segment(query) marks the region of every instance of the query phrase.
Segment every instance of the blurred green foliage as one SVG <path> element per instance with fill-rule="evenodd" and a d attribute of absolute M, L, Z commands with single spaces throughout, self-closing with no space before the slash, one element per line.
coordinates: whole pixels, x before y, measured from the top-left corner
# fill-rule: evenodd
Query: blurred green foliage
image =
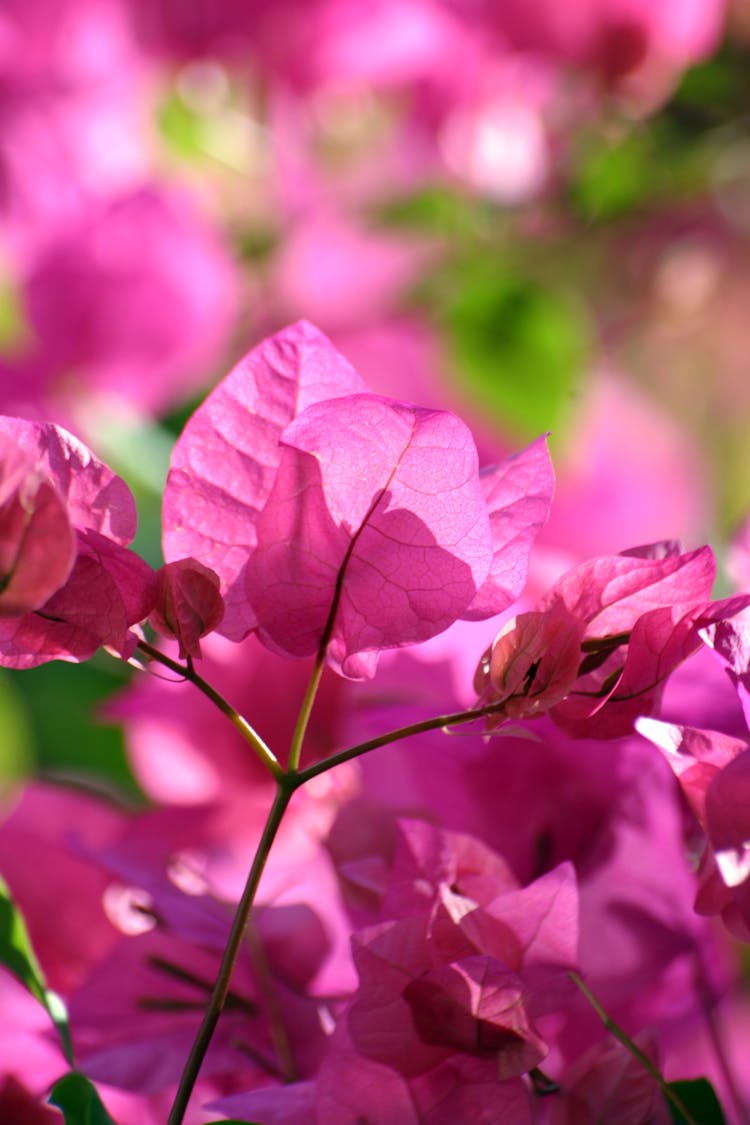
<path fill-rule="evenodd" d="M 589 342 L 588 324 L 581 305 L 563 288 L 545 284 L 479 256 L 461 266 L 442 312 L 442 322 L 449 354 L 460 381 L 461 390 L 490 415 L 500 430 L 524 442 L 543 432 L 561 428 L 566 411 L 578 392 Z"/>
<path fill-rule="evenodd" d="M 30 940 L 25 921 L 15 904 L 5 881 L 0 877 L 0 964 L 7 968 L 47 1011 L 58 1032 L 67 1060 L 72 1063 L 72 1048 L 67 1015 L 64 1003 L 58 995 L 47 988 L 45 979 Z"/>
<path fill-rule="evenodd" d="M 143 796 L 132 776 L 125 753 L 123 735 L 119 725 L 104 721 L 103 712 L 107 700 L 127 682 L 127 669 L 118 661 L 102 653 L 90 661 L 79 665 L 56 661 L 21 673 L 5 673 L 0 680 L 0 706 L 4 696 L 11 698 L 17 715 L 16 726 L 24 732 L 26 752 L 36 772 L 73 783 L 85 784 L 135 803 L 142 803 Z M 11 739 L 7 729 L 3 727 L 3 739 Z M 17 751 L 8 746 L 11 755 Z"/>

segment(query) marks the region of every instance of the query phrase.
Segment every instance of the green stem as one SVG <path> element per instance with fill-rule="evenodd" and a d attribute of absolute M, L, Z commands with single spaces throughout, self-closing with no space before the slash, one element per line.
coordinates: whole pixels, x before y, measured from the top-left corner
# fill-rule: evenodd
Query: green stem
<path fill-rule="evenodd" d="M 302 746 L 312 710 L 321 680 L 325 662 L 325 646 L 321 646 L 300 708 L 290 748 L 288 763 L 288 775 L 297 774 L 301 756 Z"/>
<path fill-rule="evenodd" d="M 196 1080 L 215 1028 L 226 1001 L 233 969 L 240 949 L 254 899 L 265 865 L 282 819 L 295 788 L 280 781 L 239 903 L 233 921 L 229 937 L 207 1008 L 184 1068 L 168 1120 L 166 1125 L 181 1125 Z"/>
<path fill-rule="evenodd" d="M 390 731 L 335 754 L 300 771 L 295 778 L 295 785 L 301 785 L 338 765 L 363 755 L 382 746 L 422 733 L 467 723 L 502 710 L 505 705 L 504 701 L 482 707 L 447 714 Z"/>
<path fill-rule="evenodd" d="M 585 997 L 602 1021 L 604 1026 L 630 1053 L 644 1068 L 658 1084 L 666 1097 L 683 1117 L 686 1125 L 699 1125 L 684 1104 L 679 1096 L 666 1081 L 658 1069 L 644 1052 L 633 1041 L 608 1015 L 594 995 L 588 988 L 578 974 L 569 971 L 568 976 Z"/>
<path fill-rule="evenodd" d="M 283 769 L 272 751 L 245 718 L 234 709 L 229 702 L 195 671 L 191 661 L 184 665 L 171 658 L 144 640 L 140 640 L 137 647 L 152 660 L 160 663 L 196 686 L 233 724 L 252 747 L 265 767 L 278 783 L 285 775 Z"/>

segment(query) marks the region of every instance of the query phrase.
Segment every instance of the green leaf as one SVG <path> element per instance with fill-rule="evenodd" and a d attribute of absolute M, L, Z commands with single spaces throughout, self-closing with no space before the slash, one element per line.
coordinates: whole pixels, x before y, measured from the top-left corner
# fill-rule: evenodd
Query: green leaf
<path fill-rule="evenodd" d="M 159 129 L 164 139 L 177 154 L 186 159 L 197 159 L 203 155 L 204 143 L 204 123 L 202 117 L 180 97 L 176 90 L 166 98 L 158 108 L 157 119 Z"/>
<path fill-rule="evenodd" d="M 725 1117 L 718 1099 L 711 1085 L 706 1078 L 678 1081 L 669 1083 L 669 1087 L 679 1098 L 694 1120 L 703 1125 L 726 1125 Z M 684 1125 L 686 1119 L 670 1101 L 669 1104 L 674 1125 Z"/>
<path fill-rule="evenodd" d="M 580 161 L 571 190 L 573 201 L 586 218 L 599 221 L 612 220 L 631 211 L 646 200 L 659 184 L 661 173 L 655 162 L 651 139 L 648 133 L 634 131 L 615 142 L 594 146 Z"/>
<path fill-rule="evenodd" d="M 461 283 L 450 297 L 444 317 L 449 353 L 462 390 L 484 411 L 490 413 L 504 430 L 521 439 L 530 439 L 543 431 L 560 429 L 565 415 L 578 390 L 589 347 L 589 325 L 580 303 L 560 287 L 545 284 L 476 260 L 461 269 Z"/>
<path fill-rule="evenodd" d="M 73 1055 L 66 1009 L 63 1001 L 56 993 L 47 988 L 44 976 L 31 944 L 26 925 L 21 913 L 15 904 L 5 881 L 0 877 L 0 963 L 6 966 L 9 970 L 46 1009 L 57 1029 L 66 1058 L 72 1065 Z"/>
<path fill-rule="evenodd" d="M 416 192 L 393 199 L 375 213 L 376 221 L 390 227 L 428 232 L 445 237 L 463 237 L 473 235 L 488 209 L 476 200 L 442 185 L 428 185 Z"/>
<path fill-rule="evenodd" d="M 23 699 L 17 689 L 18 678 L 14 679 L 13 674 L 3 669 L 0 673 L 0 729 L 3 734 L 2 754 L 0 754 L 0 796 L 4 795 L 6 791 L 17 786 L 18 782 L 32 772 L 34 756 L 33 739 L 31 727 Z"/>
<path fill-rule="evenodd" d="M 104 1106 L 93 1084 L 82 1074 L 72 1071 L 57 1082 L 53 1087 L 48 1100 L 50 1104 L 62 1110 L 66 1125 L 116 1125 Z"/>
<path fill-rule="evenodd" d="M 122 727 L 98 720 L 97 716 L 109 697 L 127 682 L 129 671 L 125 664 L 102 653 L 85 663 L 77 664 L 55 661 L 19 673 L 10 672 L 16 692 L 23 704 L 33 734 L 37 771 L 69 781 L 81 781 L 95 786 L 112 795 L 120 795 L 136 803 L 143 803 L 143 796 L 132 775 L 125 751 Z"/>

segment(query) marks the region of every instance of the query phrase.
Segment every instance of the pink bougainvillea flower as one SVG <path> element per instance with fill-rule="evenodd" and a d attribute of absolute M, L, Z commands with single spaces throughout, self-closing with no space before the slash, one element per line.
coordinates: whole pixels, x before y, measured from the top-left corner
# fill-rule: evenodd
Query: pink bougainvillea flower
<path fill-rule="evenodd" d="M 636 1122 L 647 1122 L 651 1125 L 668 1125 L 673 1118 L 659 1084 L 632 1053 L 616 1040 L 610 1039 L 588 1050 L 561 1078 L 559 1093 L 550 1100 L 550 1125 L 594 1125 L 605 1120 L 610 1125 L 632 1125 Z M 640 1035 L 634 1041 L 658 1068 L 658 1048 L 653 1036 Z"/>
<path fill-rule="evenodd" d="M 193 559 L 183 559 L 165 565 L 158 573 L 158 587 L 157 604 L 149 617 L 149 622 L 156 631 L 167 637 L 174 637 L 178 640 L 180 658 L 201 657 L 200 638 L 213 631 L 220 624 L 224 611 L 223 601 L 219 591 L 219 579 L 215 573 Z"/>
<path fill-rule="evenodd" d="M 514 887 L 507 873 L 499 891 L 491 879 L 458 876 L 449 884 L 445 881 L 447 853 L 457 844 L 455 838 L 426 826 L 406 826 L 402 845 L 409 853 L 417 846 L 423 851 L 421 863 L 428 877 L 412 868 L 410 912 L 355 933 L 352 950 L 360 980 L 347 1020 L 357 1051 L 408 1076 L 418 1075 L 455 1056 L 489 1061 L 488 1076 L 511 1079 L 537 1066 L 548 1050 L 533 1021 L 569 1000 L 571 987 L 567 973 L 577 965 L 578 921 L 577 893 L 572 865 L 564 864 L 524 888 Z M 406 869 L 401 865 L 401 898 L 407 889 Z"/>
<path fill-rule="evenodd" d="M 719 659 L 737 692 L 744 715 L 746 724 L 750 726 L 750 609 L 745 608 L 730 617 L 708 624 L 702 634 L 703 638 Z"/>
<path fill-rule="evenodd" d="M 149 153 L 146 73 L 132 42 L 122 4 L 115 0 L 31 0 L 27 3 L 5 3 L 0 14 L 0 69 L 3 73 L 0 106 L 3 128 L 0 140 L 0 164 L 3 170 L 3 189 L 0 208 L 5 234 L 24 248 L 35 244 L 43 231 L 77 217 L 96 199 L 141 181 L 147 170 Z"/>
<path fill-rule="evenodd" d="M 78 421 L 81 397 L 113 412 L 126 406 L 138 416 L 158 413 L 190 396 L 222 354 L 233 325 L 237 296 L 234 266 L 219 237 L 189 197 L 146 186 L 89 207 L 77 221 L 52 230 L 26 258 L 21 286 L 29 329 L 27 345 L 14 360 L 3 363 L 5 409 L 26 414 L 39 402 L 24 402 L 28 373 L 45 401 L 65 410 Z"/>
<path fill-rule="evenodd" d="M 706 829 L 706 792 L 714 778 L 733 760 L 748 749 L 747 742 L 719 732 L 703 730 L 644 717 L 637 721 L 636 728 L 639 733 L 660 748 L 678 778 L 682 789 L 700 825 Z"/>
<path fill-rule="evenodd" d="M 637 725 L 639 732 L 661 749 L 678 778 L 684 794 L 705 836 L 701 858 L 700 883 L 696 899 L 696 908 L 700 913 L 719 914 L 729 930 L 743 941 L 750 941 L 750 790 L 750 749 L 747 742 L 719 732 L 692 728 L 650 719 L 640 719 Z"/>
<path fill-rule="evenodd" d="M 63 497 L 50 480 L 43 475 L 32 458 L 4 436 L 0 440 L 0 463 L 2 467 L 2 483 L 0 487 L 0 616 L 13 616 L 39 608 L 68 578 L 76 556 L 75 538 Z"/>
<path fill-rule="evenodd" d="M 168 562 L 191 555 L 219 573 L 226 609 L 220 632 L 234 641 L 243 638 L 256 623 L 244 583 L 247 562 L 257 543 L 256 520 L 268 497 L 281 458 L 280 435 L 298 412 L 315 401 L 365 391 L 362 381 L 351 367 L 312 326 L 302 323 L 266 340 L 249 353 L 207 398 L 189 420 L 175 446 L 164 496 L 163 519 L 164 554 Z"/>
<path fill-rule="evenodd" d="M 77 661 L 89 658 L 101 646 L 110 646 L 127 659 L 137 644 L 130 627 L 147 617 L 156 593 L 154 573 L 142 560 L 125 548 L 135 533 L 135 504 L 126 484 L 67 432 L 54 425 L 4 417 L 0 419 L 0 439 L 5 450 L 11 444 L 17 449 L 15 474 L 8 478 L 11 489 L 22 488 L 26 505 L 36 496 L 25 533 L 19 537 L 19 519 L 24 518 L 11 495 L 5 505 L 4 544 L 0 556 L 10 568 L 3 577 L 11 600 L 0 620 L 0 665 L 26 669 L 53 659 Z M 48 578 L 40 577 L 38 550 L 52 555 Z M 52 547 L 49 537 L 51 527 L 57 537 Z"/>
<path fill-rule="evenodd" d="M 431 732 L 365 756 L 360 763 L 363 793 L 342 807 L 326 842 L 339 875 L 342 896 L 355 926 L 364 927 L 404 913 L 389 900 L 403 878 L 395 817 L 418 815 L 453 832 L 470 832 L 484 843 L 475 860 L 490 879 L 501 885 L 500 856 L 516 878 L 528 883 L 567 859 L 575 863 L 579 889 L 582 973 L 614 1019 L 633 1030 L 654 1024 L 674 1039 L 675 1019 L 700 1018 L 703 1001 L 695 977 L 696 957 L 709 969 L 713 996 L 726 986 L 725 965 L 707 924 L 695 914 L 696 880 L 686 861 L 683 809 L 671 770 L 639 736 L 607 742 L 567 737 L 547 716 L 530 723 L 511 723 L 502 738 Z M 350 717 L 347 741 L 359 741 L 425 717 L 421 701 L 439 695 L 447 712 L 458 707 L 441 664 L 427 664 L 428 684 L 420 679 L 420 649 L 386 652 L 375 683 L 355 686 L 360 705 Z M 571 1061 L 600 1037 L 601 1027 L 581 997 L 554 1046 Z M 445 882 L 465 886 L 467 863 L 457 873 L 445 866 Z M 411 882 L 433 894 L 422 863 Z M 475 885 L 466 893 L 481 904 L 483 892 Z M 410 883 L 406 883 L 399 900 L 408 906 Z M 490 849 L 497 854 L 495 867 L 489 861 Z"/>
<path fill-rule="evenodd" d="M 308 1125 L 312 1122 L 328 1125 L 348 1125 L 357 1120 L 367 1120 L 369 1125 L 454 1125 L 458 1122 L 492 1122 L 500 1120 L 506 1125 L 532 1125 L 531 1097 L 522 1079 L 504 1081 L 488 1076 L 486 1068 L 447 1062 L 422 1075 L 409 1079 L 384 1065 L 357 1053 L 348 1033 L 345 1015 L 338 1022 L 315 1080 L 248 1092 L 219 1100 L 208 1107 L 243 1119 L 263 1121 L 267 1125 Z"/>
<path fill-rule="evenodd" d="M 159 877 L 145 873 L 155 893 L 133 898 L 141 931 L 127 933 L 70 998 L 69 1009 L 78 1055 L 87 1073 L 97 1080 L 140 1093 L 153 1094 L 176 1084 L 205 1008 L 229 932 L 231 911 L 205 893 L 185 893 L 163 880 L 163 890 L 158 890 Z M 225 1010 L 205 1063 L 203 1075 L 223 1080 L 226 1092 L 243 1084 L 266 1085 L 311 1076 L 319 1062 L 325 1041 L 318 1000 L 306 991 L 327 949 L 327 938 L 315 913 L 303 904 L 257 908 L 235 968 Z"/>
<path fill-rule="evenodd" d="M 493 11 L 498 28 L 518 48 L 549 53 L 558 59 L 592 68 L 610 82 L 616 82 L 640 68 L 659 66 L 670 74 L 703 57 L 715 48 L 721 31 L 724 12 L 724 0 L 675 0 L 659 5 L 650 4 L 643 0 L 586 0 L 582 3 L 563 8 L 548 0 L 529 6 L 518 0 L 512 0 Z"/>
<path fill-rule="evenodd" d="M 638 715 L 652 713 L 658 706 L 666 681 L 672 671 L 701 645 L 700 630 L 737 614 L 748 600 L 740 596 L 713 603 L 709 599 L 715 570 L 713 555 L 707 546 L 682 555 L 675 544 L 667 543 L 586 562 L 563 575 L 542 600 L 538 611 L 522 614 L 505 626 L 481 661 L 474 681 L 482 703 L 506 704 L 489 722 L 494 727 L 506 720 L 548 712 L 556 723 L 571 734 L 587 737 L 618 737 L 630 732 Z"/>
<path fill-rule="evenodd" d="M 524 586 L 530 544 L 547 514 L 553 484 L 548 455 L 542 441 L 479 478 L 477 452 L 467 427 L 449 412 L 424 409 L 366 393 L 356 373 L 317 330 L 303 321 L 268 339 L 246 357 L 194 414 L 175 448 L 164 504 L 164 550 L 168 560 L 190 554 L 219 573 L 227 609 L 220 631 L 235 640 L 255 629 L 265 645 L 286 656 L 311 656 L 324 647 L 329 664 L 345 675 L 359 679 L 372 675 L 380 650 L 427 639 L 463 616 L 483 618 L 504 610 Z"/>

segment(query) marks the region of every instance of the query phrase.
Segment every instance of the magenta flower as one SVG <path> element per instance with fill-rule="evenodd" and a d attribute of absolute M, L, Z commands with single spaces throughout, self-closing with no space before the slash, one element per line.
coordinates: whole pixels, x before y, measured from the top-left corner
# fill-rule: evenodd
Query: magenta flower
<path fill-rule="evenodd" d="M 69 521 L 65 501 L 53 483 L 43 475 L 33 458 L 4 436 L 0 445 L 0 462 L 2 466 L 2 482 L 0 489 L 0 613 L 4 617 L 22 614 L 39 608 L 63 585 L 70 575 L 76 556 L 75 536 Z"/>
<path fill-rule="evenodd" d="M 517 48 L 547 52 L 560 60 L 590 67 L 611 82 L 615 82 L 648 65 L 671 75 L 714 50 L 721 32 L 724 13 L 724 0 L 676 0 L 656 6 L 643 0 L 586 0 L 572 8 L 563 8 L 548 0 L 529 6 L 518 0 L 511 0 L 493 13 L 499 28 Z"/>
<path fill-rule="evenodd" d="M 137 639 L 130 628 L 148 616 L 156 594 L 154 572 L 139 558 L 125 548 L 135 533 L 136 514 L 133 498 L 126 484 L 67 432 L 51 424 L 28 422 L 20 419 L 0 418 L 0 436 L 7 475 L 0 512 L 2 581 L 4 586 L 0 607 L 0 665 L 26 669 L 53 659 L 76 661 L 88 659 L 101 646 L 111 647 L 126 659 L 133 653 Z"/>
<path fill-rule="evenodd" d="M 704 730 L 642 718 L 638 723 L 638 731 L 660 748 L 678 778 L 683 792 L 704 835 L 696 910 L 704 914 L 720 914 L 727 928 L 742 941 L 750 941 L 750 748 L 747 742 L 716 731 Z"/>
<path fill-rule="evenodd" d="M 30 331 L 30 343 L 17 358 L 3 365 L 8 385 L 3 398 L 19 412 L 29 412 L 23 396 L 29 373 L 47 403 L 51 400 L 74 416 L 82 393 L 113 411 L 126 405 L 141 416 L 157 413 L 188 397 L 202 382 L 226 346 L 233 324 L 237 298 L 235 268 L 228 251 L 189 196 L 146 186 L 89 207 L 81 218 L 51 231 L 36 246 L 25 264 L 22 289 Z M 19 390 L 19 373 L 24 376 L 24 386 Z"/>
<path fill-rule="evenodd" d="M 647 1122 L 651 1125 L 668 1125 L 672 1119 L 667 1102 L 659 1085 L 639 1061 L 620 1042 L 610 1039 L 590 1049 L 564 1074 L 559 1094 L 551 1101 L 550 1125 L 594 1125 L 605 1120 L 612 1125 L 632 1125 L 636 1122 Z M 657 1066 L 658 1052 L 653 1036 L 638 1036 L 636 1043 Z"/>
<path fill-rule="evenodd" d="M 317 330 L 302 321 L 263 342 L 238 365 L 195 413 L 175 447 L 164 501 L 164 552 L 169 561 L 189 554 L 218 573 L 227 610 L 220 631 L 235 641 L 254 629 L 266 646 L 285 656 L 308 657 L 323 649 L 332 668 L 354 679 L 373 674 L 379 651 L 432 637 L 460 617 L 484 618 L 504 610 L 524 586 L 530 544 L 546 518 L 552 486 L 548 455 L 542 442 L 480 476 L 476 449 L 467 427 L 454 415 L 368 394 L 356 373 Z"/>
<path fill-rule="evenodd" d="M 578 910 L 575 876 L 571 864 L 564 864 L 524 888 L 500 884 L 469 868 L 467 880 L 459 869 L 449 884 L 446 879 L 445 859 L 460 842 L 422 823 L 405 824 L 400 841 L 401 858 L 394 867 L 392 884 L 411 897 L 411 909 L 401 908 L 398 918 L 361 930 L 353 936 L 353 953 L 361 984 L 348 1014 L 349 1030 L 357 1051 L 408 1076 L 419 1075 L 452 1058 L 475 1058 L 488 1063 L 487 1078 L 509 1079 L 530 1071 L 547 1054 L 547 1047 L 533 1021 L 569 1001 L 571 986 L 566 973 L 577 966 Z"/>
<path fill-rule="evenodd" d="M 157 603 L 149 618 L 149 622 L 156 631 L 167 637 L 174 637 L 178 640 L 180 658 L 201 657 L 200 638 L 216 629 L 220 623 L 224 612 L 223 602 L 219 590 L 219 579 L 215 573 L 193 559 L 184 559 L 165 565 L 158 573 L 158 588 Z"/>
<path fill-rule="evenodd" d="M 148 859 L 129 863 L 113 853 L 106 857 L 107 866 L 119 866 L 123 874 L 143 874 L 145 884 L 124 887 L 121 902 L 112 901 L 112 914 L 125 932 L 108 957 L 99 963 L 70 999 L 71 1025 L 78 1053 L 86 1072 L 95 1079 L 131 1091 L 152 1095 L 175 1085 L 206 1004 L 229 931 L 231 912 L 228 906 L 192 885 L 186 894 L 154 867 L 154 850 Z M 250 1084 L 263 1086 L 309 1076 L 318 1066 L 325 1041 L 319 1010 L 324 1003 L 308 993 L 308 988 L 327 952 L 328 938 L 315 912 L 301 902 L 293 905 L 257 907 L 235 969 L 226 1007 L 206 1061 L 203 1077 L 216 1079 L 225 1092 Z"/>
<path fill-rule="evenodd" d="M 700 630 L 737 614 L 748 600 L 742 597 L 711 603 L 710 598 L 714 574 L 714 558 L 708 546 L 682 555 L 674 544 L 659 544 L 619 555 L 591 560 L 564 574 L 541 601 L 538 611 L 521 614 L 502 629 L 479 665 L 474 682 L 482 703 L 505 704 L 488 722 L 495 727 L 510 718 L 530 717 L 548 712 L 560 728 L 574 736 L 612 738 L 631 733 L 636 717 L 656 711 L 669 674 L 701 645 Z"/>

